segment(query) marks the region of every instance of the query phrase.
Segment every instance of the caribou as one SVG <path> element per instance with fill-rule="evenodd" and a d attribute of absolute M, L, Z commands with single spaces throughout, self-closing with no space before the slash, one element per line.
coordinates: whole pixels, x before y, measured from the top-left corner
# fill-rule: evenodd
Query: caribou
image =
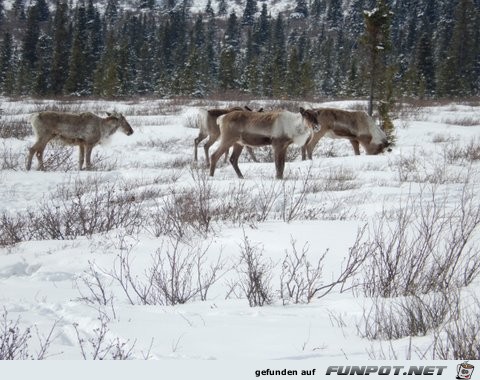
<path fill-rule="evenodd" d="M 242 111 L 242 107 L 232 107 L 234 108 L 222 109 L 211 109 L 207 110 L 203 109 L 200 110 L 199 127 L 199 134 L 194 140 L 194 160 L 198 161 L 197 151 L 199 143 L 204 140 L 208 136 L 209 138 L 204 146 L 205 158 L 207 166 L 210 166 L 209 153 L 210 147 L 217 141 L 220 136 L 220 131 L 217 122 L 217 118 L 234 111 Z M 258 162 L 252 149 L 249 146 L 247 149 L 253 161 Z M 245 110 L 252 112 L 252 111 L 249 107 L 245 106 Z M 228 149 L 225 153 L 225 162 L 228 154 Z M 263 112 L 263 108 L 261 108 L 256 112 Z"/>
<path fill-rule="evenodd" d="M 310 111 L 300 108 L 299 114 L 286 111 L 260 113 L 240 111 L 234 111 L 221 116 L 217 120 L 220 132 L 221 143 L 217 150 L 212 154 L 210 162 L 210 176 L 214 176 L 216 165 L 219 158 L 233 145 L 233 150 L 230 161 L 238 177 L 244 178 L 238 166 L 238 159 L 244 146 L 253 147 L 271 145 L 274 152 L 276 175 L 276 179 L 283 179 L 286 152 L 289 145 L 293 143 L 299 146 L 303 146 L 315 131 L 319 130 L 318 124 Z"/>
<path fill-rule="evenodd" d="M 319 109 L 310 110 L 321 128 L 312 137 L 302 149 L 302 159 L 312 159 L 312 154 L 315 147 L 319 140 L 324 136 L 332 138 L 344 138 L 349 140 L 354 150 L 355 155 L 360 155 L 359 145 L 362 146 L 368 155 L 375 155 L 383 152 L 389 145 L 386 134 L 374 121 L 369 115 L 361 111 L 351 111 L 329 108 L 319 108 Z"/>
<path fill-rule="evenodd" d="M 30 118 L 30 121 L 37 140 L 34 145 L 30 148 L 26 165 L 27 170 L 31 169 L 33 155 L 36 154 L 39 170 L 44 170 L 43 155 L 45 147 L 50 140 L 56 139 L 68 145 L 79 145 L 79 169 L 82 170 L 84 162 L 87 170 L 91 170 L 91 154 L 94 146 L 105 141 L 119 129 L 127 135 L 133 134 L 133 129 L 122 114 L 114 112 L 107 113 L 108 117 L 102 118 L 92 113 L 88 112 L 78 114 L 48 111 L 33 114 Z"/>

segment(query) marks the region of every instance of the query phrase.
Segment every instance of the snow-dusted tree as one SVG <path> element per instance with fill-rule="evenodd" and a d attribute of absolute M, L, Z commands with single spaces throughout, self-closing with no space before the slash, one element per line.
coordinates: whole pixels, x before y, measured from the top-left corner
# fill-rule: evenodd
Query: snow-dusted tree
<path fill-rule="evenodd" d="M 36 72 L 36 77 L 33 86 L 33 91 L 36 95 L 41 96 L 45 96 L 50 92 L 51 86 L 51 71 L 52 49 L 52 41 L 51 37 L 46 35 L 42 35 L 39 39 L 37 47 L 37 51 L 39 59 L 37 60 L 35 74 Z"/>
<path fill-rule="evenodd" d="M 47 0 L 37 0 L 35 5 L 37 8 L 37 14 L 40 22 L 41 21 L 47 21 L 49 18 L 50 13 L 48 5 L 46 1 Z"/>
<path fill-rule="evenodd" d="M 272 79 L 271 86 L 272 96 L 282 96 L 285 91 L 285 79 L 287 59 L 285 26 L 282 15 L 280 13 L 276 18 L 273 30 L 271 45 L 272 49 L 271 64 L 272 62 L 271 71 Z"/>
<path fill-rule="evenodd" d="M 4 1 L 5 0 L 0 0 L 0 30 L 2 25 L 3 25 L 3 21 L 5 16 Z"/>
<path fill-rule="evenodd" d="M 244 11 L 242 19 L 242 25 L 249 25 L 249 26 L 253 25 L 255 18 L 255 14 L 257 11 L 257 7 L 256 0 L 247 0 L 246 2 Z"/>
<path fill-rule="evenodd" d="M 327 19 L 330 28 L 337 28 L 341 26 L 343 19 L 342 0 L 330 0 L 328 5 L 327 14 Z"/>
<path fill-rule="evenodd" d="M 88 66 L 87 41 L 87 26 L 86 11 L 84 3 L 78 3 L 75 14 L 75 24 L 68 72 L 68 76 L 65 85 L 65 89 L 68 94 L 85 94 L 89 92 L 87 77 L 90 73 L 86 71 Z"/>
<path fill-rule="evenodd" d="M 229 17 L 224 37 L 224 41 L 220 55 L 219 70 L 219 82 L 221 90 L 236 89 L 237 72 L 236 67 L 237 51 L 240 44 L 240 39 L 239 26 L 236 14 L 232 12 Z"/>
<path fill-rule="evenodd" d="M 296 5 L 294 11 L 294 12 L 303 16 L 304 17 L 308 17 L 309 14 L 308 9 L 307 1 L 305 0 L 296 0 Z"/>
<path fill-rule="evenodd" d="M 478 30 L 479 10 L 474 4 L 472 0 L 460 0 L 455 11 L 455 22 L 453 32 L 444 61 L 440 65 L 440 70 L 438 80 L 438 85 L 441 95 L 467 96 L 469 94 L 475 93 L 475 86 L 478 85 L 478 63 L 475 62 L 479 57 L 479 43 Z"/>
<path fill-rule="evenodd" d="M 218 3 L 218 14 L 219 16 L 223 16 L 227 14 L 227 5 L 226 0 L 219 0 Z"/>
<path fill-rule="evenodd" d="M 31 6 L 28 11 L 28 15 L 26 29 L 25 34 L 23 38 L 22 45 L 22 63 L 28 67 L 29 69 L 33 68 L 38 57 L 37 54 L 36 47 L 40 33 L 40 29 L 38 17 L 38 10 L 36 6 Z"/>
<path fill-rule="evenodd" d="M 25 0 L 15 0 L 12 7 L 15 18 L 16 17 L 19 19 L 23 20 L 26 18 L 25 11 Z"/>
<path fill-rule="evenodd" d="M 94 93 L 101 96 L 108 97 L 113 97 L 118 95 L 120 90 L 120 86 L 118 72 L 118 56 L 115 42 L 116 38 L 113 34 L 113 32 L 109 32 L 106 43 L 103 56 L 95 72 Z"/>
<path fill-rule="evenodd" d="M 63 91 L 68 72 L 70 37 L 69 39 L 68 9 L 68 5 L 64 2 L 60 0 L 57 0 L 56 8 L 53 21 L 54 28 L 53 35 L 53 55 L 51 64 L 52 68 L 51 73 L 52 78 L 51 81 L 51 92 L 56 95 L 60 95 Z"/>
<path fill-rule="evenodd" d="M 214 11 L 212 7 L 211 0 L 208 0 L 208 1 L 205 8 L 205 13 L 208 17 L 213 18 L 214 16 Z"/>
<path fill-rule="evenodd" d="M 367 56 L 367 60 L 365 63 L 369 78 L 369 97 L 368 114 L 372 116 L 373 110 L 373 102 L 377 89 L 377 85 L 381 83 L 383 79 L 382 76 L 385 71 L 385 57 L 386 51 L 390 49 L 390 23 L 392 14 L 384 0 L 378 0 L 377 5 L 373 10 L 364 12 L 365 24 L 365 31 L 361 38 L 361 41 L 366 50 Z"/>
<path fill-rule="evenodd" d="M 108 25 L 112 25 L 117 21 L 118 17 L 118 0 L 108 0 L 104 15 L 105 18 Z"/>
<path fill-rule="evenodd" d="M 7 79 L 9 75 L 12 71 L 13 59 L 13 40 L 12 36 L 9 32 L 5 32 L 3 36 L 3 41 L 0 48 L 0 93 L 4 94 L 8 94 Z"/>
<path fill-rule="evenodd" d="M 313 2 L 311 2 L 310 11 L 311 15 L 315 16 L 313 17 L 318 17 L 324 14 L 326 10 L 326 0 L 313 0 Z"/>

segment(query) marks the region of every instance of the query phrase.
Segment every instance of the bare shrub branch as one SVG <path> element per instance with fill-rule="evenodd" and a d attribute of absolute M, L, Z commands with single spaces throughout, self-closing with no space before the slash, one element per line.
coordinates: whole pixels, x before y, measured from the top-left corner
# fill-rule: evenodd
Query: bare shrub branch
<path fill-rule="evenodd" d="M 18 121 L 12 119 L 14 118 L 8 118 L 4 116 L 0 116 L 0 138 L 5 139 L 9 138 L 13 138 L 23 140 L 27 137 L 33 134 L 30 126 L 28 122 Z"/>
<path fill-rule="evenodd" d="M 133 351 L 136 343 L 130 344 L 129 340 L 125 341 L 121 340 L 118 338 L 112 339 L 108 339 L 107 336 L 109 332 L 108 324 L 109 320 L 105 315 L 101 314 L 98 316 L 99 326 L 93 329 L 92 336 L 86 337 L 80 332 L 78 323 L 73 324 L 76 334 L 78 344 L 80 349 L 83 360 L 103 360 L 107 359 L 116 360 L 126 360 L 133 359 Z"/>
<path fill-rule="evenodd" d="M 16 170 L 23 169 L 24 164 L 22 159 L 23 155 L 19 153 L 14 151 L 11 147 L 7 147 L 7 145 L 4 141 L 0 147 L 0 170 Z"/>
<path fill-rule="evenodd" d="M 252 245 L 244 232 L 242 244 L 240 247 L 240 261 L 236 268 L 239 278 L 238 286 L 240 287 L 244 296 L 248 299 L 250 307 L 262 306 L 273 302 L 273 293 L 271 284 L 272 278 L 272 270 L 275 266 L 271 261 L 264 259 L 261 247 Z"/>
<path fill-rule="evenodd" d="M 432 355 L 432 359 L 439 360 L 477 360 L 480 356 L 480 302 L 479 298 L 475 296 L 471 296 L 466 299 L 471 303 L 458 312 L 457 318 L 434 332 L 434 337 Z"/>
<path fill-rule="evenodd" d="M 94 262 L 88 260 L 88 269 L 84 271 L 84 273 L 76 279 L 76 287 L 80 294 L 80 299 L 89 304 L 99 305 L 102 306 L 113 305 L 113 301 L 114 297 L 113 293 L 109 292 L 108 288 L 111 284 L 111 280 L 108 285 L 106 282 L 107 275 L 98 268 Z"/>
<path fill-rule="evenodd" d="M 182 304 L 194 299 L 206 300 L 210 288 L 226 273 L 224 261 L 220 253 L 215 261 L 209 261 L 209 246 L 204 246 L 189 247 L 184 245 L 180 239 L 169 239 L 162 244 L 151 257 L 151 263 L 144 272 L 143 278 L 134 272 L 130 248 L 120 249 L 115 261 L 113 270 L 108 273 L 118 283 L 132 305 L 140 304 L 149 305 L 171 305 Z"/>
<path fill-rule="evenodd" d="M 335 287 L 340 286 L 340 291 L 343 292 L 356 286 L 356 284 L 350 284 L 349 288 L 345 288 L 353 278 L 357 275 L 367 258 L 369 253 L 365 250 L 365 246 L 362 242 L 366 229 L 366 225 L 357 231 L 356 239 L 349 251 L 346 261 L 342 266 L 341 271 L 335 280 L 329 283 L 323 285 L 315 289 L 315 294 L 317 298 L 322 298 L 331 292 Z"/>
<path fill-rule="evenodd" d="M 446 293 L 431 293 L 426 295 L 416 296 L 412 296 L 390 299 L 374 297 L 372 306 L 368 309 L 364 308 L 362 318 L 357 324 L 357 331 L 360 336 L 372 340 L 387 340 L 398 339 L 409 336 L 424 336 L 440 326 L 445 322 L 456 318 L 458 312 L 459 302 L 459 297 L 458 290 Z"/>
<path fill-rule="evenodd" d="M 34 239 L 43 240 L 55 239 L 56 240 L 73 239 L 79 236 L 90 236 L 94 234 L 109 231 L 118 228 L 123 228 L 127 233 L 131 234 L 141 228 L 145 219 L 141 206 L 143 199 L 136 199 L 130 192 L 120 191 L 117 183 L 103 183 L 99 181 L 85 182 L 78 181 L 73 189 L 68 190 L 60 186 L 57 191 L 45 197 L 40 203 L 37 209 L 32 209 L 22 213 L 18 213 L 14 216 L 4 213 L 0 215 L 0 231 L 3 235 L 0 239 L 0 245 L 11 245 L 21 241 Z"/>
<path fill-rule="evenodd" d="M 317 262 L 313 264 L 308 260 L 307 255 L 309 248 L 307 242 L 299 253 L 296 247 L 296 241 L 291 239 L 291 253 L 287 251 L 282 264 L 282 269 L 280 277 L 280 296 L 284 305 L 291 302 L 295 304 L 302 303 L 308 303 L 312 300 L 321 284 L 321 279 L 323 266 L 323 262 L 328 250 L 321 255 Z"/>
<path fill-rule="evenodd" d="M 49 356 L 48 351 L 52 342 L 56 339 L 53 335 L 58 322 L 55 321 L 46 336 L 42 336 L 39 332 L 37 327 L 35 325 L 35 329 L 39 348 L 35 356 L 30 351 L 30 347 L 32 336 L 32 328 L 28 327 L 23 330 L 20 326 L 20 317 L 14 321 L 8 319 L 8 312 L 4 307 L 0 321 L 0 360 L 44 360 Z"/>
<path fill-rule="evenodd" d="M 406 295 L 426 294 L 469 285 L 480 274 L 480 258 L 478 254 L 478 246 L 473 240 L 473 235 L 480 222 L 480 208 L 471 189 L 467 183 L 463 189 L 458 202 L 452 206 L 446 203 L 448 198 L 441 198 L 433 186 L 427 198 L 424 190 L 417 196 L 409 195 L 406 204 L 394 213 L 392 223 L 386 210 L 378 217 L 369 238 L 364 247 L 369 253 L 369 257 L 363 269 L 366 280 L 363 286 L 364 294 L 368 296 L 392 297 Z"/>
<path fill-rule="evenodd" d="M 307 173 L 301 176 L 300 179 L 294 179 L 290 181 L 282 181 L 281 194 L 281 200 L 280 211 L 282 220 L 288 223 L 294 220 L 299 219 L 305 216 L 307 208 L 307 196 L 310 186 L 312 165 L 310 165 Z"/>

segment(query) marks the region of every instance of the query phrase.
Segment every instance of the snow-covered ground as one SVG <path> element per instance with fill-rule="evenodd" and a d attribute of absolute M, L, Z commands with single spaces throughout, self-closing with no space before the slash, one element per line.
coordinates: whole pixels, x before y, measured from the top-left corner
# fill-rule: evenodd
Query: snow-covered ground
<path fill-rule="evenodd" d="M 136 133 L 129 137 L 117 132 L 108 144 L 94 148 L 95 172 L 76 171 L 77 148 L 47 148 L 46 155 L 53 163 L 49 172 L 24 171 L 25 154 L 34 141 L 33 134 L 21 139 L 10 137 L 0 140 L 0 214 L 22 222 L 14 227 L 24 241 L 0 247 L 0 305 L 4 315 L 0 323 L 18 324 L 19 332 L 32 328 L 27 351 L 35 358 L 42 343 L 49 340 L 47 359 L 93 359 L 94 345 L 104 336 L 102 348 L 111 347 L 106 359 L 118 351 L 133 359 L 293 359 L 330 358 L 345 359 L 392 358 L 407 359 L 429 351 L 433 333 L 418 337 L 375 341 L 362 337 L 363 320 L 372 302 L 359 284 L 369 280 L 362 269 L 323 297 L 297 304 L 280 296 L 284 255 L 304 250 L 309 261 L 314 267 L 325 253 L 318 287 L 336 280 L 344 267 L 360 228 L 386 219 L 395 222 L 395 211 L 418 199 L 427 204 L 438 197 L 437 204 L 452 210 L 466 191 L 473 196 L 478 206 L 480 156 L 473 151 L 480 145 L 480 104 L 452 104 L 423 107 L 405 105 L 395 121 L 396 145 L 391 152 L 376 156 L 355 156 L 348 141 L 324 139 L 318 144 L 313 161 L 301 161 L 298 147 L 289 147 L 290 162 L 286 164 L 285 181 L 274 180 L 274 164 L 268 161 L 269 149 L 256 150 L 263 162 L 253 163 L 244 152 L 239 162 L 245 178 L 239 181 L 230 165 L 221 163 L 212 179 L 204 168 L 203 142 L 199 150 L 199 166 L 193 164 L 193 140 L 199 131 L 193 128 L 199 102 L 148 100 L 125 102 L 81 101 L 65 104 L 55 101 L 1 99 L 1 124 L 24 123 L 32 112 L 50 109 L 90 110 L 97 113 L 114 109 L 124 113 Z M 44 225 L 36 227 L 47 235 L 40 239 L 31 225 L 37 217 L 76 207 L 90 199 L 100 199 L 101 211 L 127 212 L 126 220 L 104 231 L 85 236 L 70 234 L 60 225 L 57 239 L 49 238 Z M 144 303 L 131 285 L 142 287 L 138 293 L 148 294 L 149 278 L 168 277 L 168 254 L 187 261 L 204 253 L 201 265 L 192 268 L 184 282 L 187 291 L 197 286 L 197 269 L 205 276 L 216 267 L 216 277 L 202 301 L 199 293 L 183 304 L 170 305 L 157 293 Z M 239 258 L 247 251 L 254 252 L 267 273 L 271 304 L 251 308 L 242 287 L 244 265 Z M 365 107 L 365 103 L 352 101 L 302 105 L 307 107 L 328 106 L 348 109 Z M 203 209 L 199 202 L 204 197 L 207 217 L 188 222 L 188 214 Z M 479 282 L 476 278 L 461 294 L 479 295 Z M 258 100 L 249 106 L 274 108 L 282 104 Z M 96 212 L 94 202 L 85 207 L 85 224 Z M 67 162 L 55 166 L 54 154 L 66 155 Z M 469 242 L 478 253 L 478 229 Z M 221 106 L 238 103 L 213 102 L 202 105 Z M 371 237 L 366 231 L 361 237 L 362 241 Z M 37 223 L 49 224 L 47 216 Z M 109 193 L 108 206 L 102 195 Z M 121 207 L 110 206 L 121 201 Z"/>

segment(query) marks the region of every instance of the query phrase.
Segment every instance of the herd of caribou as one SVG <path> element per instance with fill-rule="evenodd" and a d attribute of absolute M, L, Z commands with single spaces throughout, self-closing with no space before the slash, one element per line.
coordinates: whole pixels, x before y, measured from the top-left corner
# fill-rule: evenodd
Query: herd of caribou
<path fill-rule="evenodd" d="M 245 145 L 254 162 L 256 159 L 252 147 L 271 145 L 273 149 L 277 180 L 283 178 L 287 148 L 292 143 L 302 147 L 302 159 L 312 158 L 312 153 L 317 143 L 323 136 L 348 139 L 352 145 L 356 155 L 360 154 L 359 146 L 361 145 L 367 154 L 373 155 L 381 153 L 388 147 L 387 137 L 383 130 L 374 123 L 373 119 L 364 112 L 328 108 L 306 109 L 302 108 L 296 113 L 285 111 L 263 112 L 263 108 L 254 112 L 249 107 L 226 109 L 218 109 L 200 110 L 199 119 L 199 135 L 194 141 L 194 158 L 197 162 L 197 150 L 199 143 L 207 137 L 210 137 L 204 146 L 206 162 L 210 167 L 210 176 L 214 175 L 217 162 L 224 153 L 227 157 L 229 150 L 233 146 L 230 162 L 239 178 L 244 178 L 238 166 L 239 157 Z M 39 170 L 44 170 L 43 153 L 48 142 L 53 139 L 58 139 L 67 144 L 79 146 L 79 169 L 91 169 L 91 155 L 93 147 L 105 140 L 119 129 L 127 135 L 133 134 L 133 129 L 122 114 L 114 112 L 103 118 L 88 112 L 77 114 L 46 111 L 31 115 L 30 121 L 37 139 L 35 143 L 29 150 L 26 167 L 30 171 L 33 155 L 37 157 Z M 220 137 L 220 144 L 216 151 L 209 158 L 209 149 Z"/>

